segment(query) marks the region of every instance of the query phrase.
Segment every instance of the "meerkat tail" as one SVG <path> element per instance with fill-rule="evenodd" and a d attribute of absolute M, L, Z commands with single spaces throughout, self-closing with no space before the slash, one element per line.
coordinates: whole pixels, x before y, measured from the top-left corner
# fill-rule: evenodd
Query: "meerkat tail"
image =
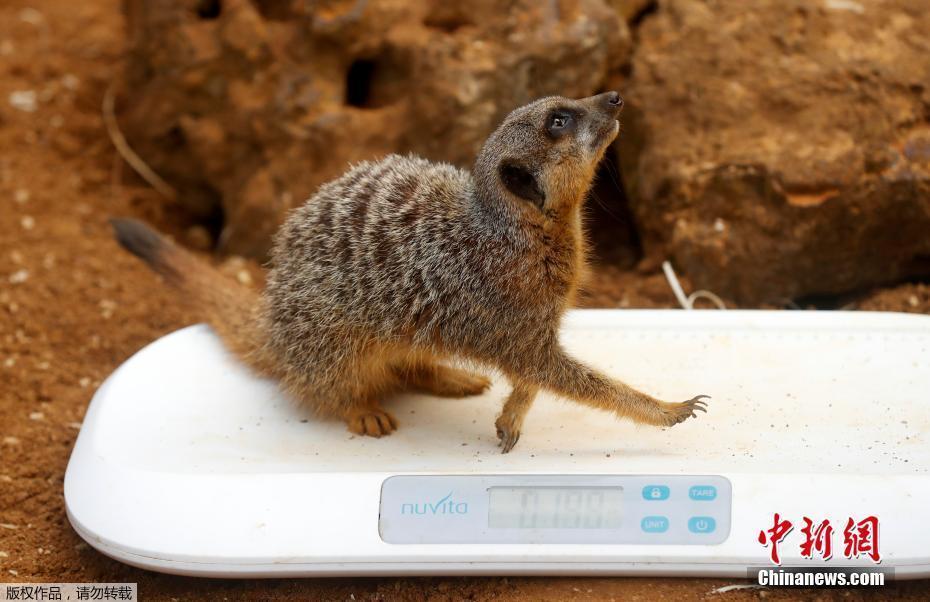
<path fill-rule="evenodd" d="M 263 359 L 265 334 L 262 328 L 261 298 L 258 293 L 225 276 L 204 261 L 170 241 L 142 222 L 126 218 L 114 218 L 110 220 L 117 242 L 128 251 L 141 259 L 155 272 L 163 276 L 168 284 L 180 293 L 181 301 L 192 308 L 220 336 L 227 348 L 259 372 L 268 375 L 274 363 Z"/>
<path fill-rule="evenodd" d="M 181 262 L 172 262 L 172 256 L 177 255 L 177 247 L 165 239 L 147 225 L 137 220 L 126 218 L 111 218 L 109 221 L 114 230 L 116 240 L 125 249 L 145 262 L 152 270 L 166 278 L 172 285 L 180 287 L 184 280 L 182 274 L 179 270 Z"/>

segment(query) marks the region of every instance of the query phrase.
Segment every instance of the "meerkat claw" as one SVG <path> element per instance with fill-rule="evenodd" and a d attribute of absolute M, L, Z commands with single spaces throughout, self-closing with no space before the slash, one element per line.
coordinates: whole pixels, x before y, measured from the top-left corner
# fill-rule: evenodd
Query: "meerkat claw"
<path fill-rule="evenodd" d="M 707 403 L 704 399 L 710 399 L 709 395 L 698 395 L 687 401 L 683 402 L 686 407 L 690 408 L 690 413 L 686 416 L 680 418 L 679 423 L 689 418 L 696 418 L 696 411 L 707 412 Z"/>
<path fill-rule="evenodd" d="M 710 396 L 706 395 L 699 395 L 686 402 L 693 404 L 693 410 L 700 411 L 706 413 L 707 411 L 707 403 L 704 399 L 710 399 Z M 692 412 L 692 418 L 696 415 Z"/>
<path fill-rule="evenodd" d="M 711 399 L 706 395 L 699 395 L 686 401 L 677 403 L 668 403 L 662 404 L 662 412 L 659 424 L 666 426 L 674 426 L 688 419 L 696 417 L 696 411 L 706 412 L 707 403 L 704 399 Z"/>
<path fill-rule="evenodd" d="M 378 408 L 365 408 L 365 409 L 354 412 L 348 417 L 347 424 L 349 431 L 357 435 L 371 436 L 377 438 L 390 434 L 397 429 L 397 422 L 395 418 L 388 413 Z"/>
<path fill-rule="evenodd" d="M 513 432 L 508 430 L 506 431 L 498 428 L 497 433 L 499 440 L 498 446 L 501 447 L 501 453 L 504 454 L 509 453 L 517 443 L 520 437 L 520 431 Z"/>

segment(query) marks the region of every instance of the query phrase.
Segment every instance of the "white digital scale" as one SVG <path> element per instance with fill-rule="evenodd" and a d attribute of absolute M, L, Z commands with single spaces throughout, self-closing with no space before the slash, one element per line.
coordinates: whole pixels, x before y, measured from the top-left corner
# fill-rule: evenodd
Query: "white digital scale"
<path fill-rule="evenodd" d="M 341 422 L 316 421 L 280 394 L 273 382 L 256 379 L 227 354 L 208 326 L 191 326 L 154 342 L 127 361 L 99 389 L 89 407 L 65 476 L 65 498 L 71 525 L 94 548 L 127 564 L 170 573 L 224 577 L 480 574 L 746 576 L 747 567 L 769 566 L 770 549 L 758 542 L 759 531 L 773 527 L 775 512 L 796 526 L 779 547 L 783 565 L 820 564 L 800 558 L 802 518 L 829 519 L 835 530 L 831 565 L 876 566 L 869 557 L 843 558 L 843 530 L 848 518 L 878 517 L 881 567 L 894 569 L 896 578 L 930 577 L 930 316 L 856 312 L 584 310 L 568 314 L 562 339 L 572 353 L 618 378 L 669 401 L 711 394 L 708 412 L 668 430 L 643 427 L 543 394 L 529 412 L 520 441 L 510 454 L 500 454 L 493 424 L 509 388 L 500 380 L 482 397 L 449 400 L 410 395 L 385 403 L 401 423 L 398 432 L 381 439 L 352 436 Z"/>

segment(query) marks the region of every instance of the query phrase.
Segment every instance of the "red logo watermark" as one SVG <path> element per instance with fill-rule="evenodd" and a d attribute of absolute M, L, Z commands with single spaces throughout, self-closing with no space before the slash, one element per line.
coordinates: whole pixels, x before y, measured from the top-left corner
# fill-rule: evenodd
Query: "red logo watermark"
<path fill-rule="evenodd" d="M 864 555 L 877 564 L 881 561 L 879 549 L 879 519 L 873 515 L 857 521 L 849 517 L 843 530 L 843 553 L 846 559 L 854 559 Z M 804 539 L 800 544 L 800 551 L 802 558 L 811 559 L 816 556 L 825 561 L 830 560 L 833 556 L 833 547 L 834 529 L 828 518 L 817 522 L 808 517 L 802 517 L 803 525 L 800 531 Z M 757 539 L 760 544 L 770 549 L 770 559 L 773 564 L 780 565 L 779 546 L 794 529 L 794 524 L 789 520 L 782 518 L 779 513 L 774 513 L 772 526 L 759 532 Z"/>

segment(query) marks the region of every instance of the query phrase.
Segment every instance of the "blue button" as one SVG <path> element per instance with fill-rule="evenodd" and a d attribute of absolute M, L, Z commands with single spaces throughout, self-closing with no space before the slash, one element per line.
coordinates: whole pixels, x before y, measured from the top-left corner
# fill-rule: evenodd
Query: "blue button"
<path fill-rule="evenodd" d="M 643 488 L 642 495 L 645 500 L 655 500 L 655 501 L 668 499 L 670 494 L 669 487 L 662 485 L 648 485 Z"/>
<path fill-rule="evenodd" d="M 716 522 L 714 518 L 705 516 L 696 516 L 690 518 L 688 522 L 688 529 L 693 533 L 710 533 L 714 531 L 716 527 Z"/>
<path fill-rule="evenodd" d="M 667 517 L 661 516 L 645 516 L 641 522 L 641 528 L 643 532 L 652 533 L 663 533 L 667 531 L 669 527 L 669 521 Z"/>
<path fill-rule="evenodd" d="M 717 498 L 717 491 L 715 486 L 707 485 L 696 485 L 689 488 L 689 495 L 690 499 L 700 501 L 711 501 Z"/>

